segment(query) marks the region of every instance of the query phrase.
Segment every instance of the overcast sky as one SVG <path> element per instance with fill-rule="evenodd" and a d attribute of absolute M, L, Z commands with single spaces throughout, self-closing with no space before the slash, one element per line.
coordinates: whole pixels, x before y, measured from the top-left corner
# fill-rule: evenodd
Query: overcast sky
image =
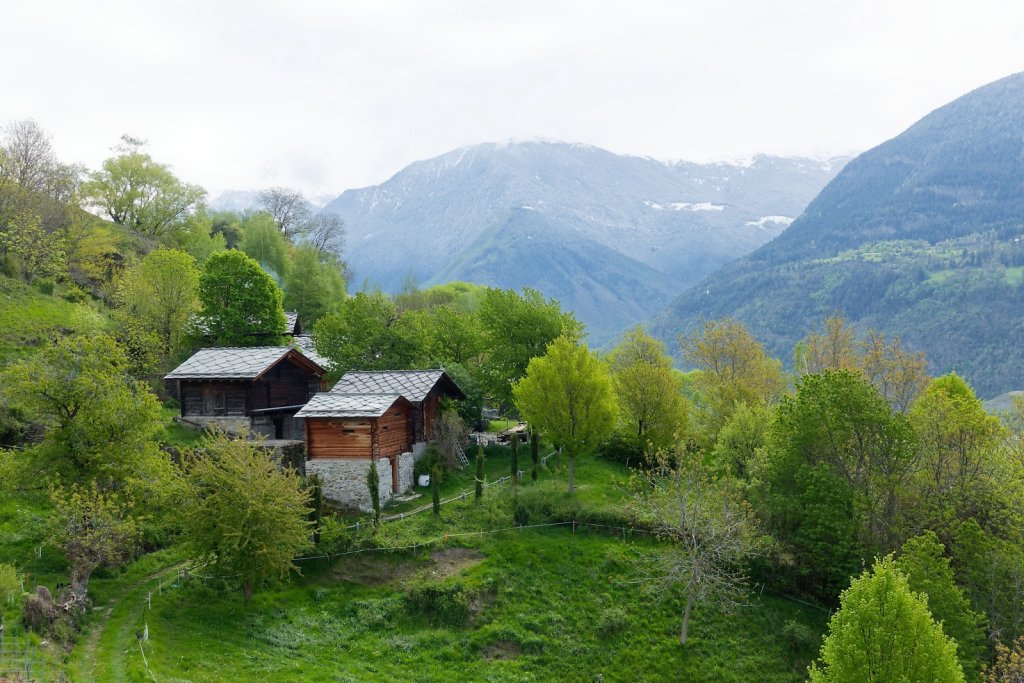
<path fill-rule="evenodd" d="M 893 136 L 936 107 L 976 87 L 1024 68 L 1024 3 L 1001 1 L 874 0 L 609 2 L 556 0 L 356 2 L 186 0 L 173 2 L 5 0 L 0 23 L 0 124 L 33 117 L 50 133 L 61 159 L 97 168 L 123 133 L 149 140 L 150 153 L 185 180 L 203 185 L 214 195 L 225 189 L 289 185 L 317 195 L 382 182 L 408 163 L 476 142 L 539 137 L 589 143 L 618 152 L 668 159 L 711 160 L 762 152 L 818 155 L 863 150 Z"/>

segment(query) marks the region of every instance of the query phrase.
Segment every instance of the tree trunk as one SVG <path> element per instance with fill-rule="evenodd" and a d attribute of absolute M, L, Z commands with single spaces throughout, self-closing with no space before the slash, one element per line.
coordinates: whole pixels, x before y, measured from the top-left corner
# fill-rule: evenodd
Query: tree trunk
<path fill-rule="evenodd" d="M 250 602 L 252 597 L 253 591 L 253 586 L 252 581 L 246 580 L 243 585 L 243 591 L 245 602 Z"/>
<path fill-rule="evenodd" d="M 72 601 L 77 602 L 84 602 L 87 597 L 87 589 L 92 569 L 72 568 L 70 574 L 70 578 L 71 582 L 69 588 Z"/>
<path fill-rule="evenodd" d="M 680 641 L 681 645 L 686 645 L 688 638 L 688 624 L 693 604 L 693 596 L 692 591 L 688 591 L 686 604 L 684 609 L 681 629 L 680 634 Z"/>
<path fill-rule="evenodd" d="M 574 455 L 569 454 L 568 457 L 568 491 L 571 495 L 575 492 L 574 475 L 575 459 Z"/>

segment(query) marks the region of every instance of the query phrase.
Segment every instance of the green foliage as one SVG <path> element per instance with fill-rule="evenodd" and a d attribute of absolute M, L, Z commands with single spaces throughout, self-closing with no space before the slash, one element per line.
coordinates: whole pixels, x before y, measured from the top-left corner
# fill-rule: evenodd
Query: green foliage
<path fill-rule="evenodd" d="M 519 464 L 518 460 L 519 442 L 519 434 L 513 434 L 510 439 L 510 468 L 511 484 L 514 488 L 518 482 Z"/>
<path fill-rule="evenodd" d="M 272 216 L 263 212 L 258 212 L 246 217 L 243 221 L 243 236 L 237 248 L 254 259 L 280 283 L 288 274 L 288 244 L 286 238 L 278 228 Z"/>
<path fill-rule="evenodd" d="M 762 449 L 768 444 L 769 432 L 774 416 L 771 407 L 763 403 L 752 406 L 745 403 L 736 404 L 733 414 L 720 430 L 711 458 L 722 470 L 740 478 L 745 478 L 749 476 L 751 465 Z"/>
<path fill-rule="evenodd" d="M 599 447 L 596 453 L 606 460 L 617 462 L 627 466 L 640 466 L 647 462 L 644 452 L 632 434 L 624 434 L 620 431 L 614 431 Z"/>
<path fill-rule="evenodd" d="M 689 406 L 683 395 L 683 380 L 672 367 L 672 361 L 665 351 L 664 344 L 647 335 L 639 328 L 633 328 L 610 356 L 613 384 L 619 408 L 619 418 L 624 433 L 631 435 L 647 458 L 661 450 L 670 449 L 682 441 L 688 426 Z"/>
<path fill-rule="evenodd" d="M 484 449 L 481 444 L 478 448 L 475 460 L 475 500 L 479 503 L 482 499 L 484 488 L 484 464 L 485 460 Z"/>
<path fill-rule="evenodd" d="M 991 668 L 986 669 L 983 676 L 984 683 L 1017 683 L 1024 679 L 1024 639 L 1019 638 L 1013 641 L 1012 646 L 1008 647 L 1001 643 L 997 644 L 995 661 Z"/>
<path fill-rule="evenodd" d="M 193 257 L 180 250 L 160 249 L 150 253 L 133 267 L 125 271 L 119 282 L 116 299 L 119 305 L 146 330 L 153 332 L 159 338 L 162 355 L 168 357 L 178 352 L 182 347 L 186 326 L 190 318 L 199 309 L 198 292 L 200 274 Z"/>
<path fill-rule="evenodd" d="M 250 441 L 229 438 L 222 434 L 213 437 L 202 450 L 190 456 L 188 462 L 188 479 L 190 490 L 184 512 L 185 537 L 194 559 L 209 561 L 210 570 L 230 584 L 241 587 L 247 600 L 251 598 L 253 591 L 271 580 L 284 578 L 290 571 L 298 571 L 291 560 L 309 546 L 309 497 L 292 469 L 279 470 L 265 451 Z"/>
<path fill-rule="evenodd" d="M 183 225 L 171 234 L 162 238 L 164 243 L 191 255 L 199 266 L 203 266 L 212 254 L 224 251 L 228 246 L 224 235 L 214 231 L 214 225 L 210 218 L 204 211 L 201 210 L 188 216 Z"/>
<path fill-rule="evenodd" d="M 432 624 L 453 627 L 466 626 L 471 612 L 471 604 L 476 597 L 475 591 L 459 581 L 448 583 L 422 583 L 411 587 L 405 598 L 407 607 L 411 614 L 425 618 Z"/>
<path fill-rule="evenodd" d="M 14 566 L 8 564 L 0 563 L 0 619 L 2 619 L 3 610 L 14 605 L 17 599 L 21 597 L 23 577 Z"/>
<path fill-rule="evenodd" d="M 256 261 L 239 251 L 232 250 L 211 255 L 203 268 L 199 282 L 200 317 L 206 333 L 217 345 L 234 346 L 274 345 L 280 343 L 286 324 L 282 306 L 282 293 L 273 280 Z"/>
<path fill-rule="evenodd" d="M 735 320 L 706 321 L 701 332 L 679 337 L 685 359 L 701 371 L 694 379 L 696 409 L 695 414 L 701 441 L 708 449 L 712 448 L 723 425 L 728 421 L 739 404 L 771 403 L 781 396 L 784 385 L 779 361 L 768 356 L 763 347 L 750 333 L 743 324 Z"/>
<path fill-rule="evenodd" d="M 326 258 L 312 246 L 300 245 L 293 250 L 291 263 L 284 281 L 284 305 L 289 310 L 294 310 L 299 313 L 304 325 L 312 329 L 322 317 L 339 309 L 346 294 L 346 284 L 339 264 L 336 259 Z"/>
<path fill-rule="evenodd" d="M 39 278 L 57 278 L 67 273 L 67 261 L 63 242 L 58 234 L 45 232 L 37 215 L 22 213 L 9 219 L 6 228 L 0 232 L 0 254 L 6 254 L 12 259 L 15 266 L 14 274 L 27 284 L 31 284 Z"/>
<path fill-rule="evenodd" d="M 530 438 L 531 472 L 531 479 L 536 482 L 538 478 L 539 456 L 539 433 L 535 430 L 531 429 Z"/>
<path fill-rule="evenodd" d="M 166 461 L 157 451 L 153 439 L 160 426 L 160 410 L 158 402 L 145 386 L 127 379 L 128 358 L 109 336 L 65 337 L 38 352 L 34 357 L 14 363 L 4 371 L 1 385 L 5 397 L 11 405 L 48 426 L 43 442 L 33 448 L 37 466 L 47 475 L 54 475 L 64 484 L 98 479 L 103 482 L 146 482 L 166 475 Z"/>
<path fill-rule="evenodd" d="M 955 582 L 954 574 L 949 561 L 944 555 L 944 548 L 933 532 L 928 531 L 904 542 L 895 566 L 906 576 L 911 590 L 926 596 L 929 609 L 935 620 L 942 624 L 944 632 L 958 644 L 957 656 L 963 670 L 972 677 L 979 671 L 986 655 L 985 624 L 984 616 L 972 610 L 970 604 L 963 591 Z"/>
<path fill-rule="evenodd" d="M 133 501 L 116 493 L 104 492 L 93 482 L 88 485 L 55 490 L 51 495 L 54 508 L 50 524 L 50 542 L 61 548 L 69 567 L 72 595 L 75 600 L 82 601 L 86 598 L 89 580 L 95 569 L 118 567 L 133 557 L 141 541 L 141 532 L 134 516 Z"/>
<path fill-rule="evenodd" d="M 99 208 L 116 223 L 147 234 L 159 236 L 175 231 L 203 199 L 206 193 L 200 186 L 184 184 L 174 176 L 167 166 L 156 162 L 142 150 L 143 142 L 124 136 L 117 156 L 105 160 L 100 171 L 93 172 L 81 188 L 82 199 L 90 205 Z"/>
<path fill-rule="evenodd" d="M 785 397 L 780 404 L 763 463 L 758 466 L 754 496 L 773 533 L 795 555 L 794 574 L 797 589 L 830 601 L 867 552 L 893 550 L 902 531 L 894 502 L 904 493 L 900 485 L 912 464 L 916 448 L 913 434 L 904 418 L 892 410 L 875 388 L 858 373 L 840 371 L 806 376 L 798 380 L 796 397 Z"/>
<path fill-rule="evenodd" d="M 809 676 L 812 683 L 832 681 L 837 683 L 944 682 L 964 681 L 964 675 L 956 658 L 956 643 L 944 634 L 941 625 L 934 622 L 925 597 L 911 591 L 906 578 L 890 558 L 875 561 L 872 571 L 867 570 L 842 593 L 840 610 L 833 615 L 821 652 L 821 666 L 812 665 Z"/>
<path fill-rule="evenodd" d="M 441 481 L 441 468 L 440 463 L 436 463 L 431 471 L 432 510 L 435 516 L 440 515 L 441 509 L 440 489 Z"/>
<path fill-rule="evenodd" d="M 568 313 L 563 313 L 557 301 L 551 299 L 545 300 L 539 291 L 525 287 L 521 295 L 513 290 L 489 289 L 484 293 L 479 312 L 479 323 L 483 332 L 488 361 L 483 370 L 487 389 L 494 398 L 505 404 L 513 401 L 512 384 L 525 376 L 531 359 L 543 355 L 550 343 L 560 336 L 576 339 L 582 332 L 580 324 Z"/>
<path fill-rule="evenodd" d="M 576 456 L 590 455 L 613 430 L 616 410 L 610 375 L 606 364 L 585 346 L 566 336 L 560 336 L 550 344 L 545 354 L 530 360 L 525 377 L 513 386 L 515 404 L 521 415 L 552 443 L 564 448 L 569 462 L 569 493 L 574 491 L 574 470 Z"/>
<path fill-rule="evenodd" d="M 435 466 L 443 466 L 443 455 L 440 449 L 434 444 L 429 444 L 420 459 L 415 462 L 413 472 L 415 481 L 421 475 L 432 475 Z"/>
<path fill-rule="evenodd" d="M 380 524 L 380 482 L 379 473 L 377 465 L 377 458 L 372 458 L 367 473 L 367 486 L 370 497 L 374 524 Z"/>
<path fill-rule="evenodd" d="M 960 525 L 953 539 L 952 546 L 953 563 L 958 585 L 963 587 L 974 608 L 986 614 L 989 632 L 1000 634 L 1000 638 L 1009 641 L 1024 635 L 1024 548 L 1017 539 L 1007 540 L 985 532 L 973 518 Z"/>
<path fill-rule="evenodd" d="M 370 294 L 359 292 L 343 301 L 339 311 L 322 317 L 314 327 L 313 337 L 318 353 L 333 362 L 332 373 L 339 376 L 350 370 L 408 369 L 415 365 L 420 355 L 421 347 L 416 328 L 404 316 L 400 315 L 394 304 L 380 292 Z"/>

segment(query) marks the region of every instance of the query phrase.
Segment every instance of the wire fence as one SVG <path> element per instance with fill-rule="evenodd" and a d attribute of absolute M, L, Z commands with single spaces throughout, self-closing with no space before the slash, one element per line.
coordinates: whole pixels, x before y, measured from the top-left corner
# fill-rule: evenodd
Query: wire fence
<path fill-rule="evenodd" d="M 40 681 L 45 680 L 46 671 L 44 658 L 39 648 L 33 646 L 27 637 L 20 639 L 16 636 L 7 637 L 0 625 L 0 679 L 7 681 L 17 682 Z"/>

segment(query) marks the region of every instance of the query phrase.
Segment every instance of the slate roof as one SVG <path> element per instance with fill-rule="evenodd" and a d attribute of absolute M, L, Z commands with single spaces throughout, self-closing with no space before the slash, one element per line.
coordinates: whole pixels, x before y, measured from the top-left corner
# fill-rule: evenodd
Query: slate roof
<path fill-rule="evenodd" d="M 447 376 L 442 368 L 430 370 L 386 371 L 352 371 L 345 374 L 331 390 L 331 394 L 398 394 L 414 403 L 421 403 L 430 391 L 442 378 Z M 460 396 L 462 392 L 448 378 Z"/>
<path fill-rule="evenodd" d="M 167 375 L 164 379 L 254 379 L 258 377 L 295 349 L 288 346 L 263 347 L 234 348 L 230 347 L 201 349 Z M 311 359 L 322 370 L 322 366 Z"/>
<path fill-rule="evenodd" d="M 298 334 L 296 328 L 299 318 L 299 313 L 295 311 L 285 311 L 284 313 L 286 320 L 285 334 L 292 335 Z"/>
<path fill-rule="evenodd" d="M 299 418 L 338 418 L 381 417 L 396 401 L 403 400 L 399 394 L 339 394 L 327 392 L 314 395 L 310 400 L 295 416 Z"/>
<path fill-rule="evenodd" d="M 331 360 L 319 355 L 316 351 L 311 335 L 298 335 L 293 337 L 293 345 L 306 356 L 323 368 L 329 369 L 332 364 Z"/>

